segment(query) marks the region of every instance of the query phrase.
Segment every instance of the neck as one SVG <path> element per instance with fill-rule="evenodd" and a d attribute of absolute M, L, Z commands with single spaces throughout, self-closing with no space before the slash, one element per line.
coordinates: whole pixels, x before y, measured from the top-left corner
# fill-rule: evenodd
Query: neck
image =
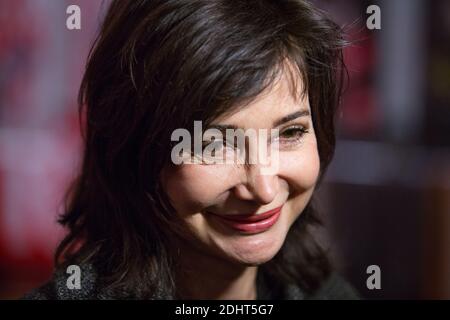
<path fill-rule="evenodd" d="M 183 246 L 180 251 L 181 252 L 176 270 L 176 281 L 179 298 L 184 299 L 209 299 L 256 300 L 256 285 L 257 267 L 234 264 L 225 260 L 213 256 L 207 255 L 194 249 Z"/>

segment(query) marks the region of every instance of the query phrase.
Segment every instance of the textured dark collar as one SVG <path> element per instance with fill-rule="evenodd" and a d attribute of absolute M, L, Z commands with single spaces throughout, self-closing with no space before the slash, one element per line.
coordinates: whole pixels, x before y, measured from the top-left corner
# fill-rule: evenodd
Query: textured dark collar
<path fill-rule="evenodd" d="M 99 288 L 98 274 L 91 264 L 80 265 L 81 271 L 81 289 L 69 289 L 67 285 L 67 280 L 69 276 L 63 269 L 57 269 L 54 273 L 52 279 L 44 285 L 26 294 L 22 299 L 47 299 L 66 300 L 119 299 L 133 299 L 129 292 L 111 292 L 105 289 Z M 257 283 L 257 300 L 292 300 L 315 299 L 323 299 L 327 300 L 334 299 L 359 299 L 356 291 L 344 280 L 336 274 L 333 274 L 314 295 L 308 297 L 298 286 L 294 285 L 275 286 L 268 283 L 264 276 L 258 272 Z M 159 291 L 154 293 L 151 299 L 165 299 L 170 300 L 174 298 L 163 291 Z"/>

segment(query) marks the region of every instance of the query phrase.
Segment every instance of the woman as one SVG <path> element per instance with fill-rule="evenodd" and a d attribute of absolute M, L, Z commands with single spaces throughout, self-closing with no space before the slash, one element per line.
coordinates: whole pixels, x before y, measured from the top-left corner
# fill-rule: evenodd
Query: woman
<path fill-rule="evenodd" d="M 326 255 L 315 239 L 319 222 L 313 206 L 313 194 L 332 158 L 335 144 L 333 117 L 340 98 L 343 69 L 342 48 L 344 44 L 339 27 L 305 0 L 258 1 L 222 0 L 154 0 L 150 1 L 113 1 L 91 52 L 78 98 L 86 117 L 84 158 L 81 173 L 69 194 L 66 211 L 59 222 L 70 230 L 56 252 L 57 269 L 52 280 L 26 297 L 31 298 L 75 299 L 79 298 L 190 299 L 253 299 L 356 298 L 352 288 L 333 273 Z M 278 157 L 269 171 L 262 161 L 249 162 L 247 157 L 234 163 L 210 163 L 196 147 L 190 154 L 198 162 L 175 162 L 173 151 L 179 141 L 172 136 L 175 130 L 195 131 L 196 120 L 205 128 L 254 130 L 276 132 L 267 141 L 258 136 Z M 202 151 L 212 143 L 220 143 L 213 155 L 235 155 L 237 147 L 225 139 L 206 139 L 202 131 Z M 81 275 L 80 289 L 69 289 L 66 268 L 70 265 L 80 266 Z M 248 142 L 243 148 L 251 153 Z"/>

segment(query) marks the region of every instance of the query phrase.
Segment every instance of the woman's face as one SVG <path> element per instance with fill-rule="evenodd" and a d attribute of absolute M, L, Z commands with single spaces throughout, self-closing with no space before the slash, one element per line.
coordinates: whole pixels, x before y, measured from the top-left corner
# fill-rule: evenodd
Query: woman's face
<path fill-rule="evenodd" d="M 320 166 L 316 138 L 310 114 L 310 108 L 307 96 L 297 102 L 291 95 L 288 79 L 284 75 L 275 85 L 249 105 L 229 115 L 218 118 L 212 125 L 233 126 L 244 130 L 279 129 L 278 150 L 278 166 L 269 173 L 262 171 L 265 165 L 257 163 L 249 165 L 229 164 L 183 164 L 176 166 L 167 166 L 163 171 L 162 179 L 164 188 L 180 218 L 187 223 L 189 236 L 184 239 L 189 245 L 203 253 L 223 258 L 234 263 L 249 265 L 257 265 L 268 261 L 279 251 L 291 226 L 304 209 L 311 197 L 319 174 Z"/>

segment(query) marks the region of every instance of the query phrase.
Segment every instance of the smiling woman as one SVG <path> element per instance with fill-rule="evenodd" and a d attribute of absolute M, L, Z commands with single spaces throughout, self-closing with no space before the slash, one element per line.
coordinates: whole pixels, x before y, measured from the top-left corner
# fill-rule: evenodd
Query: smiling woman
<path fill-rule="evenodd" d="M 335 144 L 334 115 L 340 96 L 343 71 L 342 50 L 344 43 L 340 28 L 309 3 L 302 0 L 259 1 L 201 0 L 154 0 L 150 1 L 113 1 L 91 52 L 79 95 L 80 111 L 86 113 L 85 146 L 82 170 L 68 194 L 66 211 L 59 221 L 70 230 L 55 253 L 57 268 L 53 280 L 29 294 L 27 298 L 42 298 L 233 299 L 249 299 L 356 298 L 354 291 L 333 272 L 324 251 L 315 240 L 316 229 L 320 224 L 313 206 L 313 194 L 332 158 Z M 173 132 L 179 128 L 193 133 L 196 120 L 208 128 L 232 128 L 246 130 L 277 130 L 276 143 L 262 141 L 276 148 L 278 156 L 276 169 L 265 172 L 263 163 L 172 163 Z M 65 268 L 75 264 L 81 266 L 81 290 L 67 290 Z M 234 152 L 234 148 L 221 143 L 225 154 Z"/>

